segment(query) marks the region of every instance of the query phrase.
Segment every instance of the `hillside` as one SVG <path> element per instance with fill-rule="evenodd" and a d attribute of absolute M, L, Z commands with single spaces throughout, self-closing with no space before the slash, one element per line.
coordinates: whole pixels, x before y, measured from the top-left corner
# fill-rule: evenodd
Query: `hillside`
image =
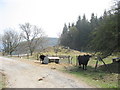
<path fill-rule="evenodd" d="M 58 38 L 48 37 L 47 36 L 45 45 L 43 45 L 43 49 L 44 48 L 50 47 L 58 45 Z M 25 45 L 27 45 L 25 41 L 23 42 L 21 42 L 19 47 L 16 48 L 18 49 L 14 52 L 12 53 L 14 54 L 18 54 L 16 53 L 22 54 L 26 54 L 27 52 L 27 46 Z M 2 42 L 0 42 L 0 52 L 2 47 Z M 39 45 L 37 49 L 36 47 L 37 50 L 35 51 L 40 51 L 39 47 Z M 23 48 L 24 48 L 24 49 L 23 50 Z"/>
<path fill-rule="evenodd" d="M 37 45 L 37 46 L 34 52 L 38 52 L 42 50 L 43 49 L 57 45 L 58 45 L 58 38 L 54 38 L 49 37 L 45 38 L 45 42 L 41 45 Z M 19 46 L 18 46 L 16 51 L 12 53 L 15 54 L 19 54 L 17 53 L 21 54 L 25 54 L 28 53 L 28 50 L 26 42 L 24 41 L 25 42 L 21 42 Z"/>
<path fill-rule="evenodd" d="M 47 40 L 48 38 L 48 42 L 47 47 L 54 46 L 58 44 L 58 38 L 48 37 Z"/>

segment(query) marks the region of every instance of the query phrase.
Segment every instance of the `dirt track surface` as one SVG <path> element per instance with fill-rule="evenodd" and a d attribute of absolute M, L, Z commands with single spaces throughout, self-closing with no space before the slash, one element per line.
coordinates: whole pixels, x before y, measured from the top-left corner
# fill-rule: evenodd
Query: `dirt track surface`
<path fill-rule="evenodd" d="M 77 79 L 73 77 L 56 70 L 45 66 L 45 67 L 38 65 L 40 66 L 36 65 L 33 65 L 29 63 L 24 62 L 20 60 L 10 59 L 11 58 L 0 57 L 0 71 L 1 71 L 6 75 L 7 79 L 7 88 L 91 88 L 90 86 Z"/>

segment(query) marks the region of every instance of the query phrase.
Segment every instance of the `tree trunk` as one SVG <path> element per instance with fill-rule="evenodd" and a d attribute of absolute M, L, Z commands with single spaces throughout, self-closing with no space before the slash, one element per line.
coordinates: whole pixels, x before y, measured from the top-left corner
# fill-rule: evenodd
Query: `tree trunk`
<path fill-rule="evenodd" d="M 27 53 L 27 59 L 29 59 L 29 53 Z"/>
<path fill-rule="evenodd" d="M 31 57 L 33 54 L 32 50 L 30 53 Z"/>
<path fill-rule="evenodd" d="M 12 56 L 12 52 L 9 52 L 10 56 Z"/>
<path fill-rule="evenodd" d="M 31 57 L 33 55 L 33 51 L 31 49 L 30 53 Z"/>

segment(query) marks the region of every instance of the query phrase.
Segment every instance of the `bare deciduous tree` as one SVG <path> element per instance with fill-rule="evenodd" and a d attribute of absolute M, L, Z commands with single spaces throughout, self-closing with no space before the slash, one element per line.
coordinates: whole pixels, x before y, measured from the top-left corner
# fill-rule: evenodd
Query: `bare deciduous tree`
<path fill-rule="evenodd" d="M 42 39 L 44 39 L 44 35 L 45 35 L 43 31 L 41 29 L 34 25 L 31 25 L 30 23 L 26 23 L 24 24 L 20 24 L 20 28 L 21 28 L 23 32 L 22 31 L 22 36 L 27 42 L 27 47 L 28 45 L 30 55 L 32 56 L 33 53 L 36 48 L 40 45 L 42 45 L 41 42 L 42 44 L 44 40 Z"/>
<path fill-rule="evenodd" d="M 4 53 L 11 55 L 12 55 L 12 52 L 15 51 L 15 50 L 19 44 L 21 37 L 20 39 L 20 35 L 17 35 L 19 34 L 12 29 L 8 29 L 10 30 L 5 31 L 2 37 L 2 43 L 3 49 L 2 49 Z"/>

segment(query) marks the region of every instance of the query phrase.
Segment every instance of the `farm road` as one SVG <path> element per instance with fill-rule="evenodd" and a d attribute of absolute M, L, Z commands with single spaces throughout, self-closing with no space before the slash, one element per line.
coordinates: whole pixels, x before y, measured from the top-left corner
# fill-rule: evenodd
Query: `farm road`
<path fill-rule="evenodd" d="M 36 66 L 22 61 L 8 58 L 2 57 L 0 57 L 0 71 L 4 73 L 6 75 L 7 79 L 7 88 L 90 88 L 90 86 L 86 84 L 81 81 L 80 81 L 73 77 L 65 74 L 56 70 L 55 70 L 48 68 L 40 66 Z"/>

